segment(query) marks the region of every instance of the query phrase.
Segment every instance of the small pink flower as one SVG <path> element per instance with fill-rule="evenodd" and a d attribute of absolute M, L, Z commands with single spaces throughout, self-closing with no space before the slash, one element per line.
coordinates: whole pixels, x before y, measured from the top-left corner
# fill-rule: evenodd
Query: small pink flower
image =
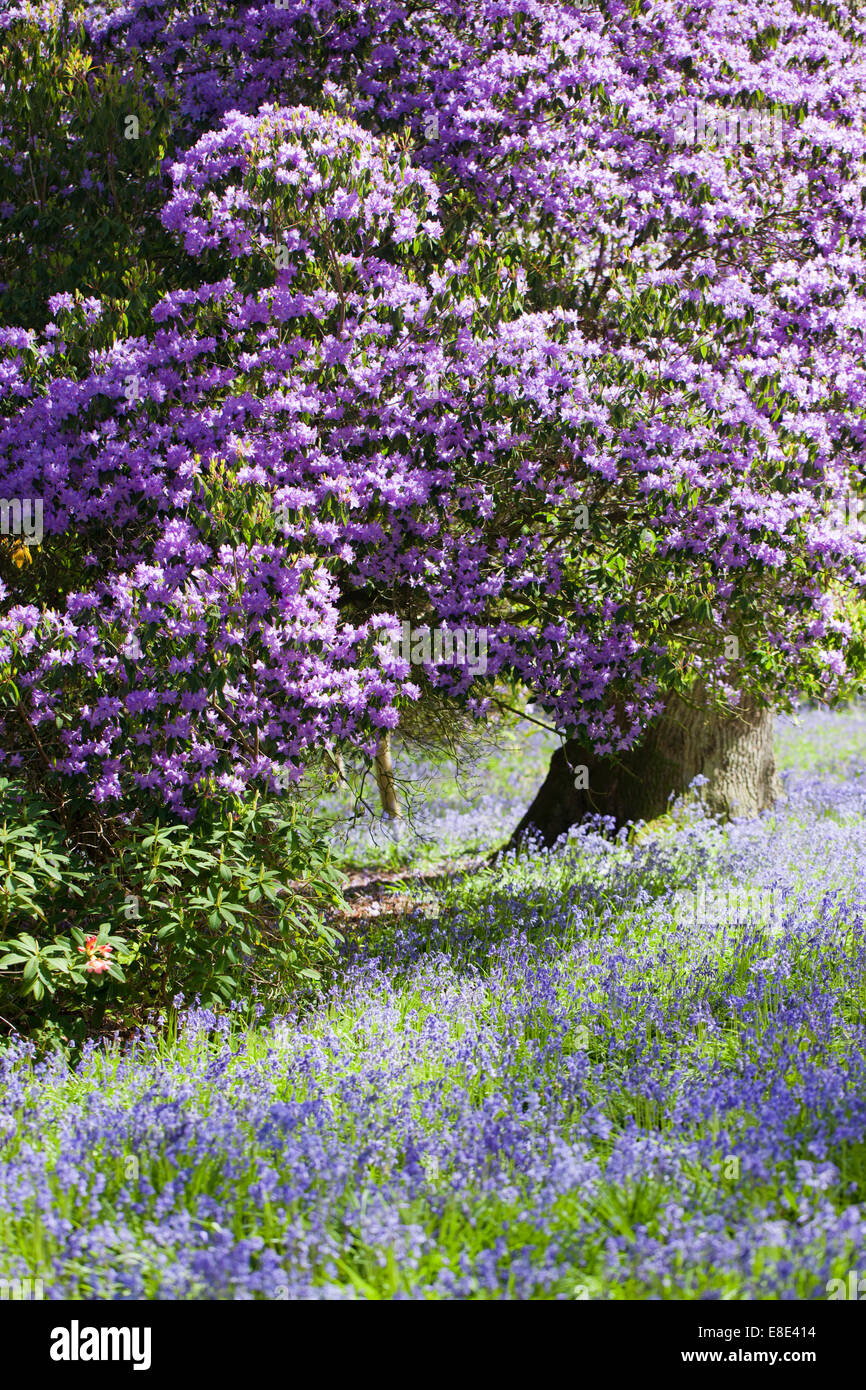
<path fill-rule="evenodd" d="M 96 934 L 86 937 L 85 946 L 79 946 L 78 951 L 85 954 L 87 958 L 85 968 L 89 973 L 101 974 L 108 970 L 113 947 L 105 943 L 97 944 Z"/>

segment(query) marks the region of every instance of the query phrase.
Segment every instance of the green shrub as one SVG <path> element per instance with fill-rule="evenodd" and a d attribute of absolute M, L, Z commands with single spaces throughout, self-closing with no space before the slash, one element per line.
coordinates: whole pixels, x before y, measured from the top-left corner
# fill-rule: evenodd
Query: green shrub
<path fill-rule="evenodd" d="M 116 331 L 143 332 L 165 275 L 179 270 L 177 248 L 158 218 L 168 187 L 161 165 L 169 152 L 174 106 L 171 92 L 158 93 L 147 77 L 145 62 L 131 58 L 126 73 L 94 59 L 79 16 L 72 19 L 60 15 L 46 28 L 20 17 L 0 33 L 0 85 L 3 91 L 2 128 L 6 156 L 0 165 L 0 316 L 2 323 L 41 328 L 48 318 L 47 301 L 53 293 L 82 291 L 103 301 L 106 346 Z M 135 138 L 127 138 L 132 117 L 136 121 Z"/>
<path fill-rule="evenodd" d="M 255 999 L 267 1009 L 313 991 L 336 956 L 340 934 L 326 921 L 326 910 L 341 905 L 341 877 L 333 861 L 324 823 L 297 804 L 253 801 L 243 809 L 226 809 L 192 826 L 165 821 L 128 826 L 98 861 L 70 842 L 43 802 L 20 784 L 0 779 L 0 1014 L 7 1029 L 13 1028 L 47 1042 L 135 1025 L 168 1005 L 178 993 L 210 1003 Z"/>

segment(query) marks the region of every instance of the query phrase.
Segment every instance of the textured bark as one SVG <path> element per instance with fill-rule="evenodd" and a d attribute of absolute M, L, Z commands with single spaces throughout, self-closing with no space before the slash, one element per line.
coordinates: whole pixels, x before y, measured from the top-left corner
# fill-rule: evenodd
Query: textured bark
<path fill-rule="evenodd" d="M 376 751 L 374 769 L 383 813 L 394 819 L 399 818 L 401 814 L 393 777 L 393 765 L 390 742 L 390 732 L 386 731 L 379 740 Z"/>
<path fill-rule="evenodd" d="M 590 814 L 612 816 L 617 828 L 634 821 L 651 819 L 668 811 L 670 795 L 685 794 L 693 778 L 701 774 L 710 780 L 695 793 L 710 813 L 727 818 L 732 815 L 753 816 L 772 805 L 779 792 L 774 760 L 772 711 L 747 702 L 735 716 L 687 704 L 673 695 L 636 750 L 602 759 L 573 739 L 554 752 L 546 780 L 506 846 L 514 849 L 533 826 L 547 847 Z M 585 767 L 589 775 L 576 780 L 587 783 L 585 790 L 575 789 L 576 769 Z"/>

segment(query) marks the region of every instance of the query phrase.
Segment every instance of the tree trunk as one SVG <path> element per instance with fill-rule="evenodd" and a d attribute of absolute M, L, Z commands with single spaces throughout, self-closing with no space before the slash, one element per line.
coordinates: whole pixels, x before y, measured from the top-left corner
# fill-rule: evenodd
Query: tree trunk
<path fill-rule="evenodd" d="M 374 768 L 383 814 L 395 819 L 400 817 L 400 809 L 393 777 L 393 766 L 390 742 L 390 732 L 386 731 L 379 739 L 376 750 Z"/>
<path fill-rule="evenodd" d="M 779 792 L 774 760 L 772 711 L 746 701 L 735 716 L 686 704 L 676 696 L 671 696 L 662 715 L 650 726 L 638 748 L 615 756 L 598 757 L 574 739 L 555 751 L 545 781 L 505 848 L 515 848 L 533 826 L 546 847 L 552 846 L 559 837 L 592 813 L 612 817 L 616 828 L 638 820 L 648 821 L 668 811 L 671 793 L 685 794 L 693 778 L 701 774 L 709 780 L 694 793 L 710 814 L 726 817 L 733 815 L 753 816 L 772 805 Z"/>

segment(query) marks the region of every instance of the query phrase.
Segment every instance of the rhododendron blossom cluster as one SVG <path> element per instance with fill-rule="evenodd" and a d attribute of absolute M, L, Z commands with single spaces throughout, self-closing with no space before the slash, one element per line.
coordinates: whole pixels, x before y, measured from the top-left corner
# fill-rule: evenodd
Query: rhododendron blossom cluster
<path fill-rule="evenodd" d="M 422 677 L 482 715 L 498 680 L 522 682 L 562 731 L 581 732 L 600 754 L 630 747 L 669 691 L 697 678 L 731 704 L 748 688 L 781 701 L 794 686 L 832 698 L 864 668 L 866 531 L 846 503 L 863 488 L 866 188 L 864 23 L 850 6 L 659 5 L 502 3 L 246 5 L 212 16 L 171 2 L 87 9 L 86 26 L 96 56 L 143 61 L 176 110 L 161 215 L 184 268 L 153 303 L 146 335 L 100 340 L 103 305 L 85 291 L 50 293 L 44 329 L 0 328 L 0 493 L 43 500 L 44 550 L 0 589 L 0 671 L 5 759 L 67 778 L 100 803 L 158 802 L 189 818 L 201 800 L 300 776 L 312 750 L 344 741 L 369 750 L 420 692 L 419 675 L 394 649 L 404 624 L 487 632 L 486 670 L 433 666 Z M 689 104 L 780 110 L 776 143 L 682 144 L 677 123 Z M 36 591 L 40 566 L 72 546 L 81 559 L 48 601 Z"/>

